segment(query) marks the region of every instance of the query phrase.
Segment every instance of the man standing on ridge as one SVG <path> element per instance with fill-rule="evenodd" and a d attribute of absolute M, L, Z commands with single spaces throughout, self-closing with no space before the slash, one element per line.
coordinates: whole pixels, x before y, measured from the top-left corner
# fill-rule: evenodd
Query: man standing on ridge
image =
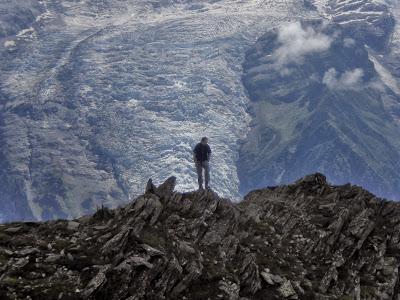
<path fill-rule="evenodd" d="M 198 177 L 198 181 L 199 189 L 202 190 L 203 188 L 202 184 L 203 182 L 202 170 L 204 167 L 205 173 L 205 189 L 209 189 L 210 176 L 209 167 L 209 162 L 211 155 L 211 149 L 209 145 L 208 144 L 208 139 L 207 137 L 203 137 L 199 143 L 197 144 L 193 150 L 193 159 L 195 163 L 197 173 Z"/>

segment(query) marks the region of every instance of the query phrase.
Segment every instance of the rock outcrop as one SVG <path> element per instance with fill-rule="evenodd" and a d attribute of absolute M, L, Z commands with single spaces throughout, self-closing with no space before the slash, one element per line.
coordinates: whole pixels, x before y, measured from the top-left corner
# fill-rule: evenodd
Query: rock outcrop
<path fill-rule="evenodd" d="M 273 187 L 252 191 L 239 203 L 233 203 L 228 199 L 221 198 L 212 190 L 180 193 L 174 191 L 176 179 L 172 177 L 158 187 L 149 181 L 144 194 L 125 207 L 110 209 L 103 207 L 93 215 L 73 220 L 59 220 L 43 222 L 17 222 L 0 225 L 0 299 L 231 299 L 398 299 L 400 291 L 399 286 L 400 204 L 380 199 L 359 187 L 348 184 L 340 186 L 330 185 L 323 174 L 311 174 L 290 185 Z"/>

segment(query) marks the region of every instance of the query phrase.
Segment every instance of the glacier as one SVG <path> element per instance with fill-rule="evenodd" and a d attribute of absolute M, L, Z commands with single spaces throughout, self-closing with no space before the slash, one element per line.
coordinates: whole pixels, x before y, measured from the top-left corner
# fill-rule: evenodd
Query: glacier
<path fill-rule="evenodd" d="M 2 187 L 0 199 L 1 217 L 8 220 L 19 219 L 32 219 L 71 218 L 91 211 L 102 204 L 112 207 L 118 206 L 139 194 L 148 178 L 161 182 L 169 175 L 179 175 L 178 190 L 185 191 L 197 188 L 191 150 L 203 135 L 208 136 L 214 154 L 211 168 L 213 189 L 224 196 L 239 199 L 239 182 L 236 166 L 238 155 L 239 141 L 245 137 L 251 118 L 247 111 L 248 97 L 241 80 L 244 53 L 263 31 L 283 23 L 314 15 L 315 11 L 308 11 L 299 1 L 208 1 L 204 2 L 182 1 L 33 1 L 25 2 L 16 0 L 2 4 L 1 23 L 11 28 L 2 34 L 1 99 L 1 164 L 0 183 Z M 8 12 L 18 14 L 29 11 L 30 23 L 22 24 L 17 17 L 10 18 Z"/>
<path fill-rule="evenodd" d="M 399 24 L 399 7 L 397 1 L 253 0 L 163 1 L 133 0 L 104 1 L 86 0 L 14 0 L 0 3 L 0 184 L 0 219 L 5 221 L 73 218 L 93 211 L 100 206 L 117 207 L 136 197 L 149 178 L 160 183 L 173 174 L 178 178 L 177 190 L 182 192 L 195 189 L 197 181 L 191 151 L 203 135 L 208 136 L 213 153 L 211 164 L 211 187 L 221 195 L 238 201 L 250 188 L 291 181 L 288 171 L 290 164 L 271 161 L 265 164 L 264 150 L 275 145 L 277 136 L 271 135 L 271 121 L 291 138 L 295 123 L 286 124 L 284 119 L 306 122 L 319 122 L 298 102 L 286 101 L 284 106 L 276 107 L 266 104 L 262 111 L 268 110 L 267 118 L 256 119 L 253 92 L 246 85 L 248 53 L 260 46 L 264 37 L 276 29 L 303 21 L 322 20 L 323 24 L 336 24 L 341 32 L 348 37 L 346 44 L 356 43 L 362 49 L 364 73 L 378 79 L 385 95 L 385 111 L 396 119 L 398 108 L 395 86 L 399 77 Z M 344 158 L 339 168 L 347 168 L 345 178 L 339 171 L 331 178 L 335 181 L 346 180 L 362 184 L 354 170 L 357 165 L 346 165 Z M 395 197 L 394 182 L 385 182 L 380 188 L 366 187 L 381 195 Z M 398 176 L 392 172 L 379 171 L 368 172 L 369 183 L 383 176 Z M 301 143 L 289 143 L 285 151 L 293 156 L 303 147 Z M 301 167 L 291 174 L 299 178 L 310 169 Z M 281 78 L 277 86 L 293 88 L 292 83 Z M 390 137 L 395 137 L 396 125 L 389 124 Z M 381 193 L 383 188 L 393 188 L 390 194 Z M 395 150 L 384 148 L 397 157 L 397 145 Z M 315 164 L 327 163 L 322 156 Z M 259 68 L 263 67 L 263 62 L 253 61 Z M 377 151 L 360 147 L 363 152 Z M 307 63 L 307 56 L 300 56 Z M 266 155 L 271 158 L 272 150 Z"/>

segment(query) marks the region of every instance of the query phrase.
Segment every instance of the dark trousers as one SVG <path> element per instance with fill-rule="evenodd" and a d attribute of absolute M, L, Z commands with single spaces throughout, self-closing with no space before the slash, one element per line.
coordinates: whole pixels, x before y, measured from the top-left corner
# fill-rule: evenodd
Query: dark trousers
<path fill-rule="evenodd" d="M 203 177 L 202 172 L 203 168 L 204 168 L 205 174 L 205 187 L 207 188 L 209 185 L 210 178 L 209 163 L 208 161 L 197 161 L 196 164 L 196 169 L 198 177 L 198 182 L 199 188 L 202 188 L 203 181 Z"/>

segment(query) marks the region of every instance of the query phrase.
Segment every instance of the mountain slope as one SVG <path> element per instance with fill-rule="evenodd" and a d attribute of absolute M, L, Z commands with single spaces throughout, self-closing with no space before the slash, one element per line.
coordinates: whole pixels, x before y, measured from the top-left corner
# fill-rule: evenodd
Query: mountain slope
<path fill-rule="evenodd" d="M 331 21 L 319 20 L 298 22 L 274 29 L 262 36 L 246 55 L 243 80 L 251 100 L 250 108 L 253 118 L 251 129 L 241 145 L 238 166 L 241 189 L 243 193 L 259 186 L 291 182 L 304 174 L 318 171 L 327 174 L 336 185 L 349 181 L 363 186 L 381 196 L 394 199 L 400 198 L 399 171 L 400 145 L 398 141 L 400 97 L 397 78 L 390 64 L 392 55 L 383 56 L 393 45 L 390 41 L 394 28 L 394 19 L 386 5 L 377 4 L 373 1 L 330 1 Z"/>
<path fill-rule="evenodd" d="M 399 294 L 399 273 L 400 207 L 398 203 L 382 200 L 359 187 L 348 184 L 340 186 L 330 185 L 322 174 L 312 174 L 286 186 L 270 187 L 250 192 L 241 203 L 233 203 L 211 191 L 179 193 L 173 191 L 176 181 L 173 176 L 157 188 L 149 181 L 145 194 L 126 206 L 115 209 L 102 208 L 92 216 L 85 216 L 72 221 L 62 220 L 5 224 L 0 226 L 0 291 L 2 299 L 26 298 L 37 299 L 156 299 L 359 299 L 396 299 Z"/>

